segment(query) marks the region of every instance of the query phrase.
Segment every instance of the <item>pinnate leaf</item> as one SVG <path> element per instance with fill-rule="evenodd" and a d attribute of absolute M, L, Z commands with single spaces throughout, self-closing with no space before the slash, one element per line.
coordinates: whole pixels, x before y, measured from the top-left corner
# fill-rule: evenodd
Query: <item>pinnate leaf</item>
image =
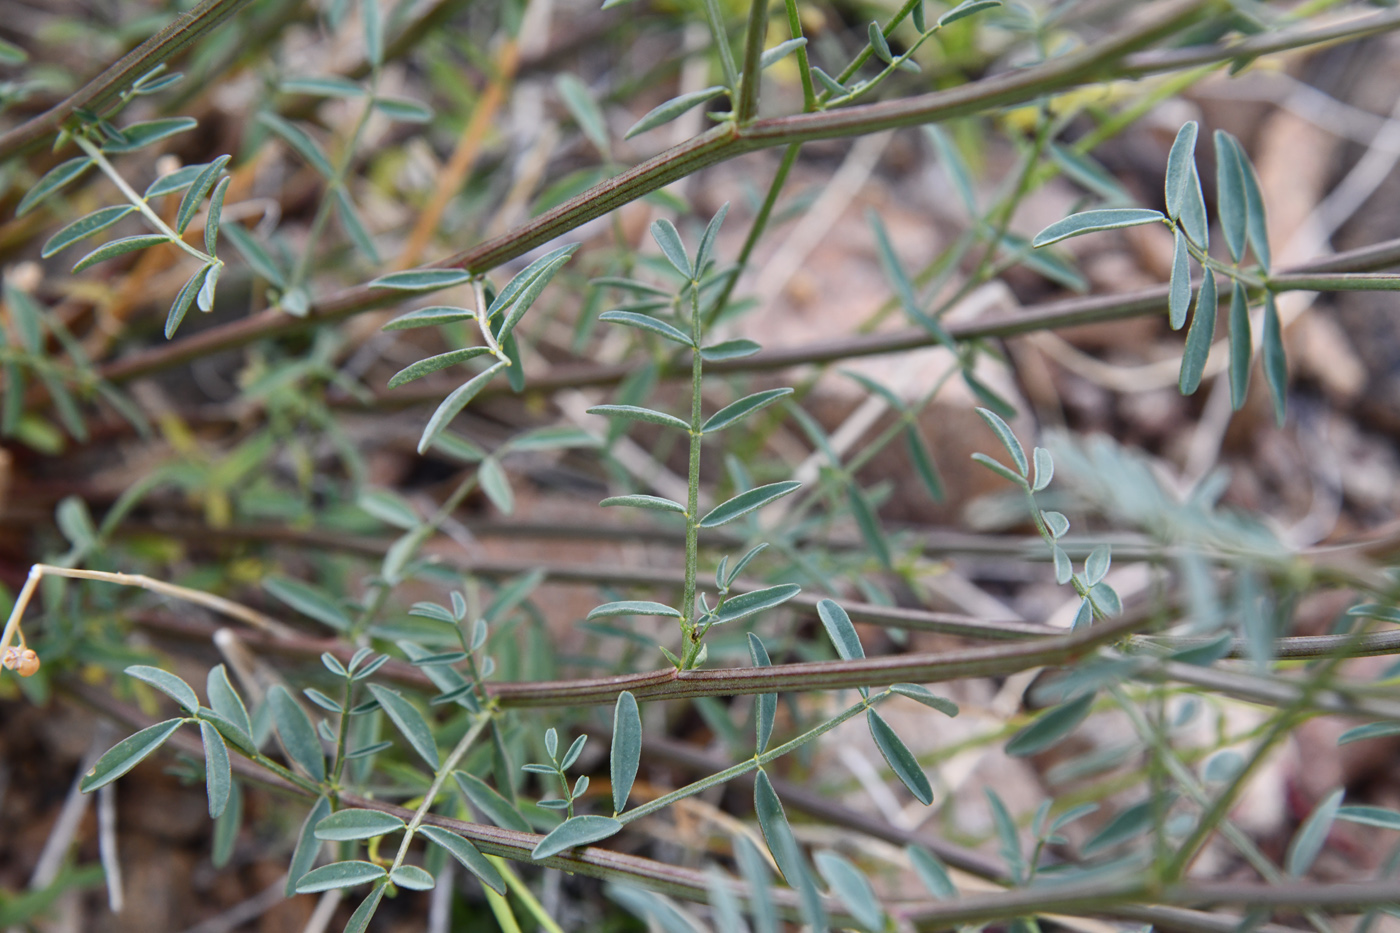
<path fill-rule="evenodd" d="M 303 582 L 280 576 L 269 576 L 263 580 L 263 587 L 269 594 L 298 612 L 340 631 L 348 630 L 352 621 L 330 595 L 319 588 Z"/>
<path fill-rule="evenodd" d="M 678 610 L 659 602 L 638 600 L 626 600 L 610 602 L 599 606 L 590 611 L 585 619 L 590 620 L 598 618 L 628 615 L 643 615 L 672 617 L 679 618 L 681 614 Z"/>
<path fill-rule="evenodd" d="M 1196 121 L 1189 121 L 1180 128 L 1169 154 L 1164 184 L 1167 215 L 1173 219 L 1179 219 L 1194 182 L 1193 173 L 1195 150 L 1199 127 Z"/>
<path fill-rule="evenodd" d="M 232 788 L 232 772 L 227 747 L 220 733 L 211 723 L 201 721 L 200 726 L 205 758 L 206 775 L 205 775 L 209 814 L 211 818 L 216 819 L 221 816 L 229 801 Z"/>
<path fill-rule="evenodd" d="M 1306 874 L 1325 844 L 1327 837 L 1336 818 L 1345 794 L 1344 789 L 1337 789 L 1318 804 L 1300 826 L 1289 846 L 1285 861 L 1287 873 L 1296 878 Z"/>
<path fill-rule="evenodd" d="M 433 306 L 412 311 L 398 317 L 383 326 L 383 330 L 391 331 L 453 323 L 474 318 L 475 312 L 467 309 L 447 306 Z"/>
<path fill-rule="evenodd" d="M 186 117 L 160 119 L 136 123 L 122 129 L 124 140 L 110 141 L 101 147 L 104 152 L 112 154 L 128 153 L 139 149 L 193 128 L 197 125 L 197 120 Z"/>
<path fill-rule="evenodd" d="M 488 353 L 489 349 L 485 347 L 476 346 L 450 351 L 421 360 L 399 371 L 387 382 L 387 387 L 391 389 L 430 374 Z"/>
<path fill-rule="evenodd" d="M 139 234 L 110 241 L 81 258 L 73 267 L 71 271 L 76 274 L 96 264 L 117 256 L 169 242 L 169 238 L 162 234 Z"/>
<path fill-rule="evenodd" d="M 641 508 L 656 511 L 663 511 L 684 514 L 686 510 L 685 506 L 673 500 L 655 496 L 638 494 L 606 498 L 599 503 L 603 507 L 626 506 Z"/>
<path fill-rule="evenodd" d="M 835 852 L 823 851 L 815 854 L 814 860 L 819 871 L 837 898 L 850 912 L 859 925 L 868 930 L 879 931 L 885 928 L 884 915 L 869 881 L 852 862 Z"/>
<path fill-rule="evenodd" d="M 762 349 L 761 345 L 751 340 L 741 338 L 723 342 L 702 348 L 700 352 L 702 359 L 708 362 L 718 362 L 743 358 L 756 354 Z"/>
<path fill-rule="evenodd" d="M 713 623 L 718 624 L 731 622 L 782 604 L 796 596 L 801 590 L 800 586 L 793 584 L 782 584 L 728 598 L 714 613 Z"/>
<path fill-rule="evenodd" d="M 428 268 L 392 273 L 375 279 L 368 284 L 372 287 L 386 288 L 404 291 L 425 291 L 436 290 L 466 283 L 472 280 L 472 273 L 458 269 L 446 269 Z"/>
<path fill-rule="evenodd" d="M 656 424 L 687 432 L 691 430 L 686 422 L 675 416 L 647 408 L 630 405 L 602 405 L 589 408 L 587 413 Z"/>
<path fill-rule="evenodd" d="M 1261 347 L 1264 371 L 1273 401 L 1276 423 L 1281 427 L 1285 422 L 1287 390 L 1287 365 L 1281 330 L 1281 325 L 1275 300 L 1272 292 L 1266 292 Z"/>
<path fill-rule="evenodd" d="M 616 323 L 657 334 L 667 339 L 687 347 L 695 346 L 689 336 L 670 324 L 645 314 L 623 310 L 612 310 L 599 315 L 598 320 L 611 323 Z"/>
<path fill-rule="evenodd" d="M 1239 152 L 1232 137 L 1222 129 L 1214 132 L 1214 143 L 1217 166 L 1217 214 L 1231 256 L 1236 263 L 1243 258 L 1246 241 L 1248 221 L 1248 210 L 1243 171 L 1239 158 Z"/>
<path fill-rule="evenodd" d="M 499 827 L 525 833 L 534 832 L 529 824 L 512 803 L 476 776 L 457 770 L 453 775 L 459 787 L 474 807 Z"/>
<path fill-rule="evenodd" d="M 948 699 L 933 693 L 923 686 L 909 683 L 892 684 L 889 689 L 896 694 L 915 700 L 925 706 L 942 712 L 951 717 L 956 717 L 960 710 L 956 703 Z"/>
<path fill-rule="evenodd" d="M 325 179 L 330 180 L 335 177 L 335 172 L 329 160 L 320 146 L 305 130 L 278 115 L 266 111 L 259 114 L 258 121 L 268 128 L 285 142 L 304 159 Z"/>
<path fill-rule="evenodd" d="M 1003 6 L 1003 0 L 965 0 L 940 16 L 937 22 L 938 26 L 944 27 L 958 20 L 992 8 Z"/>
<path fill-rule="evenodd" d="M 298 841 L 293 853 L 284 890 L 285 896 L 290 897 L 296 893 L 296 885 L 314 864 L 322 848 L 322 843 L 314 835 L 315 826 L 332 812 L 329 799 L 323 795 L 318 798 L 307 815 L 299 832 Z"/>
<path fill-rule="evenodd" d="M 1190 272 L 1189 251 L 1184 233 L 1179 228 L 1174 235 L 1174 247 L 1173 262 L 1169 288 L 1169 322 L 1172 330 L 1178 330 L 1185 324 L 1190 305 L 1192 292 Z"/>
<path fill-rule="evenodd" d="M 1179 381 L 1179 390 L 1184 395 L 1192 395 L 1199 387 L 1214 338 L 1217 309 L 1217 294 L 1214 273 L 1207 268 L 1202 284 L 1197 293 L 1194 315 L 1188 332 L 1182 360 Z"/>
<path fill-rule="evenodd" d="M 1028 476 L 1029 466 L 1023 447 L 1008 424 L 997 414 L 987 409 L 980 408 L 976 411 L 982 419 L 991 428 L 1010 455 L 1019 474 L 1023 477 Z"/>
<path fill-rule="evenodd" d="M 16 208 L 15 217 L 22 217 L 44 200 L 82 175 L 92 163 L 86 155 L 63 162 L 50 170 L 25 194 Z"/>
<path fill-rule="evenodd" d="M 1026 757 L 1050 747 L 1059 742 L 1082 723 L 1091 710 L 1096 695 L 1091 692 L 1048 710 L 1031 723 L 1017 732 L 1006 744 L 1005 750 L 1008 755 L 1015 757 Z"/>
<path fill-rule="evenodd" d="M 1249 319 L 1247 295 L 1242 284 L 1236 280 L 1233 285 L 1229 316 L 1229 376 L 1232 406 L 1236 411 L 1242 407 L 1247 395 L 1253 348 L 1251 323 Z"/>
<path fill-rule="evenodd" d="M 430 418 L 418 443 L 417 453 L 424 454 L 452 421 L 506 364 L 502 362 L 498 362 L 471 379 L 447 396 Z"/>
<path fill-rule="evenodd" d="M 249 715 L 241 698 L 230 682 L 225 667 L 221 664 L 211 669 L 207 677 L 206 692 L 212 709 L 250 736 L 252 731 Z"/>
<path fill-rule="evenodd" d="M 817 603 L 817 612 L 822 623 L 840 658 L 844 660 L 854 660 L 864 658 L 865 654 L 856 630 L 848 614 L 838 603 L 830 599 L 823 599 Z"/>

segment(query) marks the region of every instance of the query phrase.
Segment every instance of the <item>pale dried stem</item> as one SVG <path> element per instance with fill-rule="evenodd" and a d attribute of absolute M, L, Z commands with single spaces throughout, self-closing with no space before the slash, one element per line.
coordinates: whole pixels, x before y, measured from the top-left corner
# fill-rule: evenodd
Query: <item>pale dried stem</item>
<path fill-rule="evenodd" d="M 48 576 L 104 582 L 137 587 L 179 600 L 203 606 L 225 616 L 239 620 L 255 628 L 281 638 L 295 637 L 297 633 L 291 628 L 271 617 L 234 601 L 197 590 L 173 584 L 141 574 L 133 574 L 76 569 L 47 564 L 34 564 L 31 569 L 13 607 L 0 640 L 0 654 L 4 653 L 16 637 L 24 644 L 20 621 L 41 579 Z"/>

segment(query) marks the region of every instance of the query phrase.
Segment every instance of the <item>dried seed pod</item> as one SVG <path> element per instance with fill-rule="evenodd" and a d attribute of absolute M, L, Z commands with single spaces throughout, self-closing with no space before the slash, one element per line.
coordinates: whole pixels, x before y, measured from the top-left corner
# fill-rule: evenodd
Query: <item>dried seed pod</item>
<path fill-rule="evenodd" d="M 30 648 L 10 647 L 5 652 L 1 664 L 8 669 L 13 670 L 22 677 L 29 677 L 36 673 L 40 666 L 40 660 L 36 652 Z"/>

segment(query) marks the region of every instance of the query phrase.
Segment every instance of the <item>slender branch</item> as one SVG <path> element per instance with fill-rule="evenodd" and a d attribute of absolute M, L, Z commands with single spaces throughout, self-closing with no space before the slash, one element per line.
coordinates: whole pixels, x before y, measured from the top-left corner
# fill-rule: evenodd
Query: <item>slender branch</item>
<path fill-rule="evenodd" d="M 1241 60 L 1305 48 L 1314 49 L 1382 34 L 1400 28 L 1400 9 L 1351 18 L 1326 26 L 1300 27 L 1220 44 L 1191 46 L 1175 49 L 1147 51 L 1127 58 L 1119 72 L 1120 77 L 1136 78 L 1166 71 L 1172 71 L 1221 62 L 1230 58 Z"/>
<path fill-rule="evenodd" d="M 1222 44 L 1190 48 L 1191 60 L 1183 63 L 1169 56 L 1124 54 L 1159 37 L 1194 15 L 1207 0 L 1176 0 L 1155 6 L 1151 20 L 1071 56 L 963 86 L 890 103 L 867 104 L 838 111 L 759 120 L 741 128 L 726 123 L 670 149 L 569 200 L 511 232 L 435 264 L 485 272 L 612 210 L 711 164 L 766 147 L 872 132 L 891 127 L 937 122 L 998 105 L 1023 103 L 1047 93 L 1094 82 L 1116 61 L 1131 74 L 1147 74 L 1237 58 L 1244 47 L 1257 54 L 1306 46 L 1309 36 L 1328 43 L 1400 29 L 1400 12 L 1380 13 L 1349 24 L 1301 31 L 1277 42 Z M 300 319 L 273 309 L 108 363 L 100 369 L 104 379 L 122 382 L 261 339 L 293 333 L 401 301 L 400 295 L 360 285 L 318 304 Z M 1122 305 L 1123 297 L 1082 299 L 1074 323 L 1118 319 L 1165 309 L 1166 287 L 1137 294 L 1137 306 Z M 926 332 L 910 332 L 898 335 L 870 337 L 884 348 L 854 352 L 892 352 L 930 344 Z M 1009 321 L 999 328 L 974 327 L 977 336 L 1000 336 L 1058 326 L 1053 317 L 1041 321 L 1026 320 L 1021 328 Z M 712 371 L 749 370 L 769 360 L 774 368 L 792 364 L 777 361 L 773 353 L 747 360 L 715 365 Z M 842 343 L 827 354 L 850 355 L 850 343 Z M 534 381 L 537 390 L 552 389 L 549 378 Z M 613 381 L 623 374 L 620 370 L 603 381 Z"/>
<path fill-rule="evenodd" d="M 1167 313 L 1169 286 L 1165 284 L 1131 292 L 1064 299 L 1024 307 L 1013 311 L 988 314 L 974 320 L 947 325 L 946 331 L 958 342 L 996 338 Z M 763 351 L 745 359 L 713 362 L 706 367 L 710 373 L 760 372 L 839 361 L 854 357 L 897 353 L 937 345 L 938 340 L 921 327 L 883 333 L 854 335 Z M 1367 271 L 1400 264 L 1400 238 L 1312 260 L 1273 276 L 1288 281 L 1288 276 Z M 530 391 L 545 393 L 566 389 L 616 384 L 632 374 L 642 363 L 560 365 L 530 380 Z M 432 380 L 425 380 L 380 396 L 383 404 L 407 405 L 439 400 L 456 385 L 445 388 Z M 675 378 L 687 371 L 675 364 L 661 367 L 657 378 Z M 123 365 L 121 360 L 101 371 L 109 380 L 129 378 L 124 372 L 111 373 Z M 132 359 L 157 356 L 174 347 L 159 347 Z M 486 387 L 482 398 L 504 390 Z M 1225 290 L 1221 300 L 1229 300 Z"/>
<path fill-rule="evenodd" d="M 660 810 L 680 800 L 728 782 L 740 776 L 755 771 L 829 732 L 864 711 L 871 708 L 876 702 L 891 695 L 887 690 L 884 694 L 860 701 L 833 717 L 824 720 L 821 724 L 782 744 L 671 792 L 663 795 L 618 815 L 617 819 L 625 824 Z"/>
<path fill-rule="evenodd" d="M 703 411 L 702 407 L 703 363 L 701 352 L 703 323 L 699 299 L 699 281 L 693 279 L 689 284 L 691 299 L 691 404 L 688 461 L 684 575 L 680 625 L 683 637 L 681 652 L 683 670 L 694 666 L 701 647 L 695 607 L 699 556 L 701 457 L 703 442 Z"/>
<path fill-rule="evenodd" d="M 1270 276 L 1264 284 L 1272 292 L 1295 291 L 1400 291 L 1400 275 L 1383 273 L 1354 273 L 1350 274 L 1301 274 Z"/>
<path fill-rule="evenodd" d="M 1059 59 L 955 88 L 897 101 L 862 105 L 840 110 L 754 121 L 742 129 L 731 123 L 720 125 L 582 193 L 509 233 L 435 264 L 483 273 L 644 195 L 711 164 L 771 146 L 863 134 L 891 128 L 937 122 L 999 106 L 1023 103 L 1052 91 L 1068 89 L 1100 79 L 1108 68 L 1132 51 L 1170 34 L 1195 16 L 1209 0 L 1171 0 L 1157 4 L 1130 29 Z M 298 319 L 274 309 L 111 364 L 103 369 L 104 378 L 120 382 L 259 339 L 291 333 L 402 300 L 393 292 L 361 286 L 335 295 Z M 1222 59 L 1233 57 L 1234 51 L 1220 48 Z"/>
<path fill-rule="evenodd" d="M 737 92 L 739 87 L 739 76 L 729 43 L 722 12 L 719 8 L 717 0 L 700 0 L 715 44 L 719 54 L 727 85 L 732 91 Z"/>
<path fill-rule="evenodd" d="M 905 903 L 892 910 L 919 930 L 940 930 L 1044 913 L 1096 915 L 1153 916 L 1180 921 L 1176 928 L 1208 933 L 1229 933 L 1214 923 L 1221 918 L 1188 916 L 1179 908 L 1232 905 L 1248 909 L 1281 909 L 1303 907 L 1362 910 L 1400 900 L 1400 884 L 1392 879 L 1345 884 L 1292 881 L 1283 886 L 1229 882 L 1190 882 L 1153 891 L 1134 879 L 1045 886 L 965 895 L 953 901 Z M 440 826 L 470 839 L 484 854 L 596 878 L 623 879 L 666 894 L 698 902 L 708 902 L 709 876 L 703 872 L 590 846 L 536 861 L 530 855 L 542 836 L 427 814 L 421 822 Z M 150 717 L 79 684 L 70 688 L 80 700 L 137 729 L 153 724 Z M 241 777 L 313 797 L 316 791 L 291 785 L 262 771 L 257 764 L 237 755 L 230 762 Z M 341 802 L 348 807 L 381 810 L 409 821 L 417 812 L 375 799 L 344 794 Z M 781 887 L 768 892 L 784 918 L 800 919 L 794 892 Z M 198 737 L 180 731 L 168 743 L 192 756 L 201 753 Z M 826 904 L 834 922 L 849 923 L 851 918 L 835 903 Z M 745 885 L 730 882 L 737 895 L 746 896 Z"/>
<path fill-rule="evenodd" d="M 485 727 L 491 722 L 491 712 L 485 711 L 478 715 L 436 772 L 434 779 L 422 802 L 405 829 L 402 841 L 389 871 L 390 875 L 402 865 L 417 831 L 424 821 L 447 779 Z"/>
<path fill-rule="evenodd" d="M 206 0 L 196 8 L 178 17 L 170 24 L 112 65 L 61 103 L 0 136 L 0 160 L 4 160 L 58 132 L 78 108 L 102 114 L 137 79 L 216 29 L 247 4 L 250 0 Z"/>
<path fill-rule="evenodd" d="M 222 267 L 222 261 L 189 244 L 182 236 L 169 226 L 129 184 L 104 155 L 100 148 L 81 135 L 74 135 L 73 140 L 119 190 L 132 206 L 160 233 L 167 237 L 169 241 L 203 264 Z"/>
<path fill-rule="evenodd" d="M 746 124 L 756 116 L 758 109 L 761 74 L 760 62 L 765 40 L 768 21 L 768 0 L 751 0 L 746 32 L 741 81 L 736 109 L 737 119 L 740 125 Z"/>
<path fill-rule="evenodd" d="M 25 583 L 15 602 L 0 640 L 0 654 L 9 647 L 12 639 L 20 629 L 20 622 L 39 582 L 45 575 L 139 587 L 166 596 L 203 606 L 223 615 L 242 621 L 258 630 L 280 637 L 296 637 L 295 631 L 272 618 L 236 602 L 208 593 L 173 584 L 141 574 L 130 574 L 76 569 L 47 564 L 36 564 L 31 567 Z"/>

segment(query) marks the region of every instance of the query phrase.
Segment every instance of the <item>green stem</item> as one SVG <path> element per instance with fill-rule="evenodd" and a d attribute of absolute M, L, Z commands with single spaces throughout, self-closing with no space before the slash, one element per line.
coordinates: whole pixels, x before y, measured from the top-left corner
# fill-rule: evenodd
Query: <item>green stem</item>
<path fill-rule="evenodd" d="M 868 41 L 856 56 L 839 74 L 835 80 L 844 85 L 856 72 L 874 54 L 874 50 Z M 882 30 L 883 35 L 888 39 L 894 31 L 912 11 L 915 5 L 924 0 L 906 0 L 901 7 Z M 830 92 L 824 91 L 819 102 L 824 105 L 831 101 L 832 96 Z"/>
<path fill-rule="evenodd" d="M 372 74 L 369 91 L 357 121 L 334 169 L 334 176 L 329 179 L 308 232 L 307 241 L 290 278 L 289 290 L 302 287 L 309 272 L 311 262 L 330 215 L 336 190 L 344 188 L 347 175 L 365 127 L 372 112 L 378 89 L 379 73 L 376 69 Z"/>
<path fill-rule="evenodd" d="M 702 402 L 703 362 L 700 350 L 703 324 L 699 303 L 699 283 L 693 280 L 690 284 L 691 300 L 691 337 L 692 343 L 691 406 L 686 523 L 685 575 L 684 580 L 680 624 L 684 640 L 682 647 L 682 670 L 690 669 L 695 664 L 701 646 L 696 627 L 695 608 L 699 555 L 699 497 L 703 415 Z"/>
<path fill-rule="evenodd" d="M 394 860 L 389 870 L 389 876 L 402 865 L 409 849 L 414 836 L 433 804 L 444 783 L 481 732 L 491 721 L 493 714 L 492 710 L 486 710 L 476 715 L 475 720 L 456 745 L 436 773 L 433 781 L 422 802 L 404 831 L 404 836 Z"/>
<path fill-rule="evenodd" d="M 736 260 L 735 267 L 729 275 L 719 295 L 713 304 L 705 322 L 707 326 L 713 323 L 726 306 L 739 279 L 746 268 L 753 251 L 766 229 L 777 200 L 791 170 L 797 159 L 801 146 L 793 145 L 786 149 L 763 202 L 752 222 L 744 244 Z"/>
<path fill-rule="evenodd" d="M 736 110 L 737 119 L 740 125 L 747 123 L 757 114 L 761 81 L 760 63 L 766 36 L 768 0 L 751 0 L 746 35 L 741 82 Z"/>
<path fill-rule="evenodd" d="M 55 133 L 80 109 L 102 114 L 140 77 L 216 29 L 247 4 L 250 0 L 206 0 L 197 7 L 182 15 L 120 59 L 75 93 L 54 107 L 0 136 L 0 162 Z"/>
<path fill-rule="evenodd" d="M 250 758 L 282 779 L 291 783 L 314 796 L 320 795 L 322 790 L 316 783 L 296 773 L 259 753 L 256 757 Z"/>
<path fill-rule="evenodd" d="M 781 745 L 770 749 L 747 760 L 643 804 L 616 817 L 621 822 L 625 824 L 644 817 L 676 802 L 727 782 L 741 775 L 760 768 L 825 734 L 891 695 L 889 690 L 855 704 L 833 718 Z"/>
<path fill-rule="evenodd" d="M 1309 715 L 1309 706 L 1315 694 L 1323 690 L 1329 675 L 1347 656 L 1345 652 L 1339 651 L 1321 663 L 1315 674 L 1300 685 L 1298 693 L 1279 712 L 1271 727 L 1254 748 L 1245 763 L 1201 817 L 1190 835 L 1164 870 L 1163 877 L 1171 881 L 1180 880 L 1217 825 L 1223 822 L 1238 796 L 1253 773 L 1262 763 L 1268 752 L 1281 740 L 1288 736 L 1297 725 Z"/>
<path fill-rule="evenodd" d="M 351 702 L 354 682 L 352 677 L 346 676 L 342 698 L 342 711 L 338 728 L 331 782 L 332 788 L 338 788 L 341 775 L 346 762 L 346 753 L 349 731 Z"/>
<path fill-rule="evenodd" d="M 1329 275 L 1285 274 L 1271 276 L 1260 284 L 1271 292 L 1295 291 L 1400 291 L 1400 274 L 1384 273 L 1354 273 Z"/>
<path fill-rule="evenodd" d="M 702 0 L 702 4 L 713 39 L 718 51 L 728 87 L 737 94 L 740 87 L 740 79 L 730 46 L 723 20 L 723 15 L 716 0 Z"/>
<path fill-rule="evenodd" d="M 100 149 L 84 136 L 75 133 L 73 140 L 121 192 L 124 196 L 158 232 L 166 236 L 175 245 L 205 265 L 223 266 L 222 261 L 189 244 L 157 214 L 141 196 L 137 194 L 111 164 Z"/>
<path fill-rule="evenodd" d="M 488 858 L 501 874 L 510 892 L 516 896 L 547 933 L 565 933 L 558 924 L 546 911 L 533 892 L 512 868 L 509 862 L 498 856 L 489 856 Z"/>
<path fill-rule="evenodd" d="M 1209 808 L 1211 800 L 1194 775 L 1164 738 L 1160 729 L 1154 729 L 1137 706 L 1119 685 L 1110 685 L 1109 691 L 1140 736 L 1148 743 L 1156 758 L 1196 804 L 1204 809 Z M 1259 874 L 1271 883 L 1282 883 L 1286 877 L 1249 837 L 1229 820 L 1228 813 L 1222 817 L 1219 827 L 1221 834 Z M 1319 933 L 1331 933 L 1331 926 L 1321 914 L 1314 910 L 1304 912 Z"/>
<path fill-rule="evenodd" d="M 815 112 L 818 107 L 811 71 L 808 53 L 804 44 L 796 53 L 803 94 L 803 112 Z M 792 39 L 804 38 L 799 9 L 796 0 L 784 0 L 785 10 L 787 14 L 790 35 Z"/>

